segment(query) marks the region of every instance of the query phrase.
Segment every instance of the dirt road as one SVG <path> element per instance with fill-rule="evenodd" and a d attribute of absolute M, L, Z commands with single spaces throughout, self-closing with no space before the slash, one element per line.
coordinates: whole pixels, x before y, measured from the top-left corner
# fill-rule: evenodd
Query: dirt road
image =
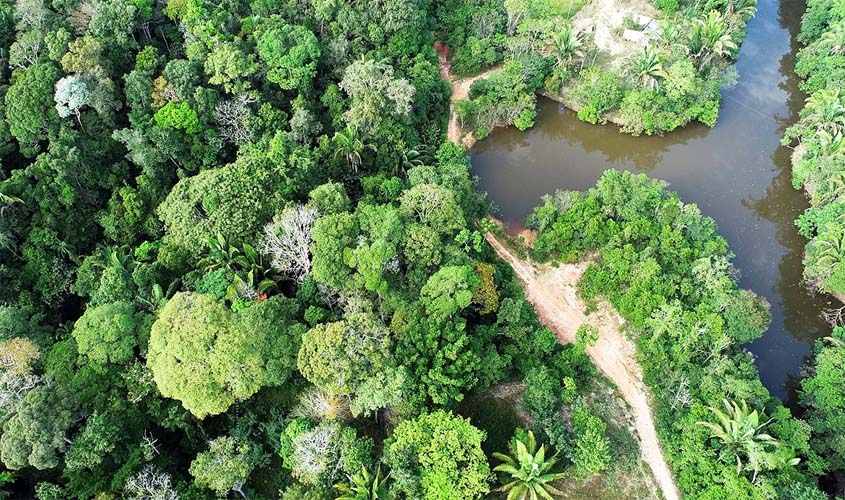
<path fill-rule="evenodd" d="M 680 496 L 659 444 L 649 403 L 649 396 L 643 382 L 641 369 L 635 360 L 636 346 L 620 332 L 624 321 L 608 304 L 601 304 L 596 312 L 587 317 L 584 313 L 584 304 L 577 298 L 576 285 L 586 267 L 585 263 L 565 265 L 557 267 L 541 266 L 519 258 L 515 252 L 488 233 L 486 239 L 502 259 L 509 263 L 524 286 L 527 299 L 533 304 L 542 323 L 551 329 L 562 343 L 574 343 L 576 330 L 584 323 L 592 324 L 599 329 L 599 340 L 585 350 L 599 371 L 615 384 L 624 399 L 631 408 L 640 442 L 642 458 L 649 466 L 666 500 L 679 500 Z"/>
<path fill-rule="evenodd" d="M 478 79 L 487 77 L 499 68 L 495 67 L 481 73 L 472 77 L 460 79 L 453 76 L 450 71 L 449 48 L 438 43 L 434 45 L 438 53 L 440 74 L 443 79 L 451 84 L 452 90 L 450 105 L 450 114 L 447 132 L 447 139 L 457 144 L 463 144 L 469 149 L 475 142 L 475 137 L 471 133 L 464 133 L 460 127 L 454 105 L 455 101 L 466 98 L 473 82 Z"/>

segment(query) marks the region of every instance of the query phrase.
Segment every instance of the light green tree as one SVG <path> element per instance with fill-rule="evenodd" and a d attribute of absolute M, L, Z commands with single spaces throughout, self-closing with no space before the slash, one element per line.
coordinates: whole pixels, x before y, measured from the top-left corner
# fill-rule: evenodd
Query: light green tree
<path fill-rule="evenodd" d="M 352 269 L 344 263 L 344 254 L 351 250 L 355 245 L 359 230 L 356 219 L 351 213 L 341 213 L 322 217 L 316 220 L 312 232 L 312 272 L 315 280 L 337 289 L 348 287 Z"/>
<path fill-rule="evenodd" d="M 298 368 L 304 377 L 322 389 L 336 395 L 350 394 L 373 373 L 384 369 L 390 347 L 389 331 L 375 316 L 364 313 L 355 313 L 347 316 L 344 321 L 319 324 L 304 334 L 297 361 Z"/>
<path fill-rule="evenodd" d="M 184 407 L 200 418 L 225 412 L 235 400 L 248 398 L 259 389 L 263 376 L 260 346 L 244 330 L 233 325 L 230 312 L 225 306 L 215 301 L 213 296 L 193 293 L 177 293 L 161 311 L 151 331 L 147 364 L 162 395 L 181 401 Z"/>
<path fill-rule="evenodd" d="M 431 184 L 419 184 L 403 192 L 400 201 L 400 212 L 403 218 L 429 226 L 439 234 L 443 235 L 452 233 L 465 226 L 465 219 L 452 191 L 442 186 Z"/>
<path fill-rule="evenodd" d="M 95 367 L 102 368 L 110 364 L 121 364 L 134 358 L 134 352 L 144 320 L 143 315 L 136 313 L 134 306 L 126 302 L 115 302 L 87 308 L 83 316 L 74 324 L 73 335 L 77 343 L 79 354 L 84 357 Z"/>
<path fill-rule="evenodd" d="M 257 71 L 258 67 L 254 60 L 254 55 L 241 49 L 237 44 L 230 42 L 226 42 L 218 44 L 207 57 L 205 61 L 205 71 L 209 76 L 209 83 L 222 86 L 225 91 L 231 94 L 236 94 L 246 91 L 251 86 L 248 77 Z"/>
<path fill-rule="evenodd" d="M 410 114 L 416 93 L 415 87 L 405 79 L 394 77 L 394 69 L 388 62 L 362 58 L 347 66 L 339 86 L 351 99 L 351 105 L 343 116 L 348 126 L 364 135 L 371 136 L 388 117 L 400 117 Z"/>
<path fill-rule="evenodd" d="M 246 498 L 243 487 L 251 473 L 258 463 L 260 458 L 260 449 L 252 444 L 240 441 L 232 437 L 224 436 L 210 440 L 208 451 L 200 452 L 190 464 L 189 471 L 197 483 L 212 490 L 221 497 L 225 497 L 228 492 L 234 491 Z"/>
<path fill-rule="evenodd" d="M 444 266 L 431 276 L 421 290 L 421 300 L 428 314 L 434 318 L 441 321 L 447 319 L 462 309 L 468 306 L 472 301 L 474 291 L 479 287 L 481 281 L 472 266 Z"/>
<path fill-rule="evenodd" d="M 309 194 L 309 204 L 317 209 L 318 213 L 322 215 L 330 215 L 339 213 L 349 211 L 351 207 L 351 201 L 342 183 L 335 183 L 329 182 L 316 187 Z"/>
<path fill-rule="evenodd" d="M 321 51 L 319 42 L 314 34 L 304 26 L 287 24 L 282 17 L 274 15 L 260 26 L 256 33 L 258 55 L 267 67 L 267 79 L 278 84 L 282 88 L 286 90 L 298 89 L 303 90 L 309 88 L 316 74 L 317 61 L 320 57 Z"/>
<path fill-rule="evenodd" d="M 485 434 L 471 425 L 468 419 L 455 416 L 441 409 L 400 423 L 385 444 L 383 462 L 390 467 L 396 489 L 408 498 L 424 498 L 430 500 L 477 499 L 489 492 L 490 469 L 481 446 Z"/>

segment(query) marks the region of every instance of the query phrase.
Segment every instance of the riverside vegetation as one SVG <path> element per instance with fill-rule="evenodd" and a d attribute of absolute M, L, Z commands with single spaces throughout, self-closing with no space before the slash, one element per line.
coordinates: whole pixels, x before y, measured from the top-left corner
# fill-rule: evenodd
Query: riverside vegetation
<path fill-rule="evenodd" d="M 804 278 L 821 291 L 831 293 L 841 300 L 845 297 L 845 225 L 841 219 L 845 209 L 845 199 L 840 184 L 845 174 L 845 93 L 845 12 L 837 1 L 809 1 L 802 22 L 799 41 L 806 46 L 798 52 L 796 71 L 803 79 L 802 89 L 809 94 L 799 121 L 787 130 L 783 141 L 785 145 L 795 144 L 793 156 L 793 187 L 806 189 L 811 205 L 796 222 L 802 233 L 809 239 L 804 256 Z M 816 342 L 815 359 L 802 383 L 801 401 L 806 410 L 806 417 L 813 430 L 813 446 L 826 460 L 827 471 L 839 480 L 845 471 L 845 456 L 841 442 L 845 427 L 845 374 L 842 369 L 845 358 L 845 330 L 839 314 L 834 313 L 836 325 L 831 336 Z"/>
<path fill-rule="evenodd" d="M 436 13 L 445 31 L 444 39 L 453 51 L 452 70 L 459 75 L 472 75 L 493 65 L 502 65 L 501 70 L 473 83 L 468 99 L 457 102 L 456 110 L 464 127 L 481 139 L 495 127 L 513 125 L 522 130 L 532 127 L 535 117 L 536 94 L 542 92 L 562 101 L 577 111 L 579 119 L 592 123 L 613 121 L 619 124 L 621 131 L 635 135 L 668 132 L 695 120 L 712 127 L 717 121 L 721 87 L 735 80 L 735 72 L 730 63 L 738 54 L 747 22 L 755 12 L 755 0 L 711 0 L 694 2 L 659 0 L 655 6 L 648 2 L 632 2 L 596 1 L 600 6 L 589 14 L 596 17 L 586 30 L 573 20 L 587 2 L 546 0 L 536 2 L 481 0 L 469 1 L 447 0 Z M 600 33 L 616 10 L 632 12 L 612 33 Z M 623 40 L 623 30 L 629 28 L 645 38 L 635 42 Z"/>

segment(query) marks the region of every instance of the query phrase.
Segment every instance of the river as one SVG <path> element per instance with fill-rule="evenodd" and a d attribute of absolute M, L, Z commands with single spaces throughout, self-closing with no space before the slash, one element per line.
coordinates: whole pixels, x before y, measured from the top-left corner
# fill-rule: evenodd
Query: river
<path fill-rule="evenodd" d="M 662 137 L 632 137 L 619 133 L 615 125 L 595 126 L 578 121 L 574 114 L 551 100 L 541 99 L 536 126 L 523 133 L 513 128 L 499 129 L 472 148 L 473 172 L 479 179 L 479 190 L 486 193 L 497 208 L 497 215 L 512 227 L 518 227 L 543 194 L 559 189 L 583 190 L 593 186 L 604 170 L 613 168 L 629 170 L 667 181 L 684 201 L 697 203 L 705 215 L 714 217 L 736 256 L 741 286 L 766 297 L 771 304 L 772 323 L 763 337 L 746 346 L 755 356 L 762 381 L 772 394 L 794 404 L 798 381 L 814 340 L 831 332 L 820 313 L 835 300 L 809 290 L 802 281 L 802 255 L 805 242 L 792 222 L 808 207 L 804 193 L 791 187 L 790 149 L 779 146 L 784 129 L 795 121 L 806 97 L 798 88 L 798 79 L 793 70 L 798 45 L 795 40 L 805 6 L 803 0 L 759 0 L 757 16 L 748 23 L 748 33 L 736 65 L 740 76 L 736 86 L 724 91 L 718 124 L 712 129 L 696 124 Z"/>

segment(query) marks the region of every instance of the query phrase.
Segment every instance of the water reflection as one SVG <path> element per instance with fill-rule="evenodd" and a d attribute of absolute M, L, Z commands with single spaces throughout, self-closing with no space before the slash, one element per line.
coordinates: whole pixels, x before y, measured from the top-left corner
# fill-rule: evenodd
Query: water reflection
<path fill-rule="evenodd" d="M 499 130 L 473 148 L 473 169 L 480 179 L 479 186 L 500 209 L 499 216 L 512 225 L 519 225 L 541 195 L 557 189 L 585 189 L 592 186 L 605 169 L 616 168 L 640 172 L 668 181 L 684 200 L 697 203 L 705 214 L 715 218 L 736 255 L 735 263 L 742 270 L 741 285 L 767 297 L 772 305 L 772 325 L 764 337 L 748 346 L 755 355 L 762 380 L 773 393 L 783 398 L 789 396 L 786 385 L 789 377 L 799 375 L 805 357 L 811 353 L 811 340 L 830 333 L 819 312 L 828 305 L 828 299 L 814 293 L 803 284 L 801 259 L 805 242 L 792 222 L 808 206 L 804 194 L 792 188 L 788 148 L 779 146 L 784 129 L 797 118 L 805 97 L 798 89 L 794 68 L 795 39 L 804 7 L 802 0 L 760 0 L 737 66 L 740 77 L 737 85 L 725 92 L 719 122 L 712 130 L 697 124 L 663 137 L 628 137 L 611 126 L 592 126 L 578 121 L 573 113 L 548 100 L 542 100 L 536 127 L 524 133 L 513 129 Z"/>

